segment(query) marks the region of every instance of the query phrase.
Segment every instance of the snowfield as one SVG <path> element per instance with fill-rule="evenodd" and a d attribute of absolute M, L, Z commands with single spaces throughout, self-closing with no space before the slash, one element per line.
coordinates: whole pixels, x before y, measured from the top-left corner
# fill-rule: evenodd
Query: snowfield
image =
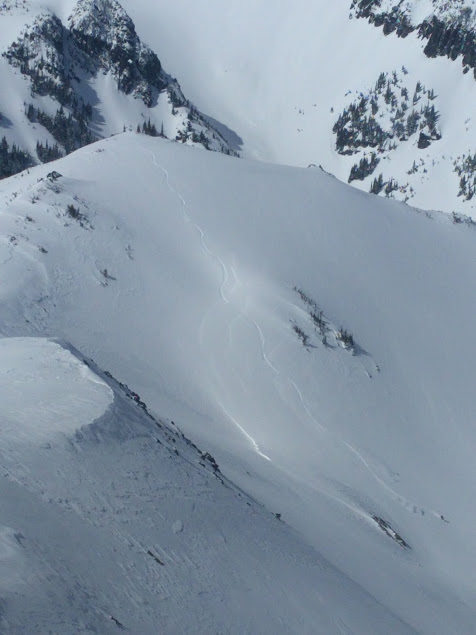
<path fill-rule="evenodd" d="M 471 494 L 475 487 L 474 371 L 476 299 L 471 291 L 476 274 L 474 226 L 356 191 L 320 170 L 274 166 L 230 158 L 141 135 L 122 134 L 0 183 L 0 270 L 1 334 L 5 337 L 61 337 L 138 393 L 158 420 L 174 421 L 190 440 L 215 458 L 228 485 L 225 490 L 211 469 L 203 476 L 195 451 L 177 436 L 177 451 L 195 465 L 186 477 L 169 438 L 151 439 L 155 424 L 128 398 L 96 368 L 102 383 L 94 384 L 73 363 L 67 377 L 53 369 L 64 356 L 52 343 L 49 376 L 58 375 L 71 404 L 83 398 L 81 391 L 94 391 L 84 417 L 98 420 L 75 435 L 72 427 L 47 450 L 39 446 L 31 467 L 6 468 L 2 500 L 10 501 L 5 520 L 5 552 L 26 556 L 11 537 L 26 525 L 25 509 L 42 518 L 42 528 L 62 520 L 54 540 L 41 542 L 45 559 L 33 559 L 37 575 L 54 559 L 53 599 L 54 619 L 39 600 L 25 617 L 10 595 L 3 610 L 12 632 L 22 632 L 36 615 L 55 632 L 81 632 L 80 626 L 66 627 L 75 616 L 85 630 L 111 614 L 133 632 L 297 632 L 473 633 L 476 623 L 474 604 L 476 542 Z M 73 532 L 85 544 L 103 545 L 104 567 L 70 558 Z M 63 603 L 64 579 L 86 591 Z M 202 546 L 189 534 L 169 530 L 177 520 L 199 533 Z M 259 512 L 253 501 L 237 502 L 237 487 L 265 505 Z M 155 591 L 149 576 L 171 576 Z M 23 601 L 36 594 L 37 585 L 25 583 Z M 114 404 L 101 416 L 110 398 L 104 382 L 115 391 Z M 206 479 L 205 496 L 189 481 Z M 19 427 L 31 425 L 18 407 Z M 159 510 L 167 519 L 157 538 Z M 177 481 L 188 502 L 173 494 Z M 36 541 L 36 522 L 29 525 L 29 538 Z M 61 547 L 63 560 L 57 561 L 53 549 Z M 210 553 L 210 541 L 225 551 Z M 20 491 L 25 504 L 12 506 Z M 24 376 L 35 375 L 25 360 Z M 157 566 L 148 549 L 166 564 Z"/>

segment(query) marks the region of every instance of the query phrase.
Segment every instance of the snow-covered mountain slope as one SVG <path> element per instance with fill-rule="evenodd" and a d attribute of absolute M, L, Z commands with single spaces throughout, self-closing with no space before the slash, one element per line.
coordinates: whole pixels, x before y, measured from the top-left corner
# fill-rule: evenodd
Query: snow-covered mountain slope
<path fill-rule="evenodd" d="M 315 0 L 283 1 L 271 6 L 266 0 L 231 0 L 225 5 L 219 0 L 211 0 L 204 5 L 188 0 L 163 0 L 158 14 L 147 0 L 124 0 L 124 4 L 135 20 L 140 33 L 163 50 L 164 63 L 175 68 L 187 93 L 200 107 L 239 132 L 243 138 L 245 156 L 298 166 L 321 165 L 346 183 L 362 161 L 370 162 L 374 152 L 379 160 L 371 172 L 361 171 L 362 180 L 353 179 L 352 184 L 368 192 L 381 173 L 384 186 L 380 192 L 426 209 L 441 209 L 476 216 L 473 194 L 476 182 L 476 132 L 473 108 L 476 97 L 476 82 L 472 71 L 463 74 L 463 56 L 468 70 L 474 68 L 474 7 L 472 2 L 389 1 L 363 2 Z M 363 143 L 348 147 L 349 154 L 338 153 L 334 127 L 345 110 L 364 99 L 367 111 L 356 118 L 360 132 L 373 123 L 381 127 L 383 137 L 367 135 Z M 414 27 L 404 30 L 405 38 L 399 38 L 388 29 L 376 29 L 364 19 L 357 19 L 358 13 L 391 15 L 396 30 L 403 12 L 411 18 Z M 389 104 L 379 104 L 378 112 L 372 112 L 370 98 L 381 73 L 385 73 L 390 83 Z M 433 106 L 438 120 L 439 135 L 430 135 L 430 144 L 420 143 L 419 132 L 427 125 L 421 111 Z M 439 23 L 449 25 L 451 38 L 436 27 Z M 415 118 L 419 118 L 416 132 L 411 132 Z M 398 74 L 398 85 L 391 84 L 394 73 Z M 415 92 L 420 83 L 426 92 Z M 430 38 L 429 24 L 436 26 Z M 425 36 L 418 27 L 426 24 Z"/>
<path fill-rule="evenodd" d="M 81 0 L 63 3 L 45 0 L 25 0 L 25 2 L 4 2 L 0 7 L 0 114 L 0 135 L 8 145 L 0 155 L 0 177 L 7 176 L 38 161 L 45 162 L 67 153 L 96 139 L 137 127 L 148 134 L 161 135 L 190 144 L 200 144 L 210 149 L 230 153 L 236 152 L 222 135 L 184 96 L 177 81 L 164 71 L 157 55 L 138 38 L 133 21 L 115 0 Z M 14 152 L 18 147 L 23 153 Z"/>
<path fill-rule="evenodd" d="M 0 393 L 2 397 L 1 433 L 2 437 L 0 498 L 2 513 L 0 523 L 0 629 L 4 634 L 45 633 L 166 633 L 333 633 L 351 623 L 353 632 L 367 633 L 384 627 L 387 632 L 412 632 L 325 560 L 294 531 L 223 478 L 218 467 L 169 424 L 155 420 L 134 398 L 134 394 L 65 344 L 34 338 L 0 339 Z"/>
<path fill-rule="evenodd" d="M 87 147 L 49 166 L 42 166 L 2 182 L 0 227 L 1 333 L 5 336 L 52 336 L 64 338 L 141 393 L 151 412 L 175 421 L 186 435 L 216 458 L 224 474 L 299 532 L 302 539 L 344 574 L 402 622 L 391 627 L 367 625 L 367 632 L 404 632 L 407 627 L 422 633 L 473 633 L 476 623 L 473 594 L 476 581 L 473 564 L 476 548 L 471 493 L 476 485 L 473 451 L 476 442 L 474 372 L 476 300 L 471 292 L 476 274 L 474 225 L 437 213 L 426 213 L 353 190 L 320 170 L 289 168 L 233 159 L 141 135 L 124 134 Z M 322 632 L 366 631 L 360 609 L 352 604 L 349 615 Z M 316 621 L 307 612 L 300 628 L 283 616 L 283 632 L 315 632 Z"/>

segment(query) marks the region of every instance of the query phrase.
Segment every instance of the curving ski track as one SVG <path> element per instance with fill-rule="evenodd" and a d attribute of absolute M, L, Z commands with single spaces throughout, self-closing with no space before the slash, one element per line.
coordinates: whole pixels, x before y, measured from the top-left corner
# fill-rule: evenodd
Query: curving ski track
<path fill-rule="evenodd" d="M 358 459 L 379 485 L 389 493 L 395 501 L 399 503 L 403 508 L 411 513 L 418 513 L 422 515 L 428 513 L 443 521 L 443 515 L 433 510 L 427 511 L 422 507 L 413 503 L 395 491 L 382 479 L 375 473 L 361 454 L 350 444 L 339 436 L 332 433 L 316 419 L 305 402 L 301 391 L 295 382 L 286 375 L 286 380 L 292 385 L 296 392 L 304 412 L 322 431 L 334 436 L 336 440 L 345 446 Z M 228 270 L 223 260 L 208 248 L 205 241 L 205 234 L 201 227 L 194 222 L 186 212 L 187 203 L 183 197 L 170 183 L 168 171 L 158 163 L 155 154 L 151 152 L 154 164 L 164 174 L 167 187 L 180 201 L 184 218 L 187 222 L 198 231 L 203 249 L 208 256 L 216 261 L 222 270 L 223 275 L 219 290 L 219 294 L 224 303 L 231 304 L 230 300 L 225 296 L 224 289 L 229 279 Z M 266 342 L 262 329 L 256 321 L 248 317 L 241 311 L 234 319 L 242 318 L 252 323 L 257 330 L 261 346 L 261 354 L 266 365 L 277 375 L 283 374 L 271 363 L 266 353 Z M 250 442 L 256 452 L 267 461 L 271 461 L 270 457 L 262 453 L 258 445 L 254 439 L 226 410 L 220 402 L 219 404 L 225 414 Z M 357 510 L 343 501 L 338 501 L 362 515 L 368 515 L 361 510 Z M 231 269 L 236 283 L 239 281 L 233 268 Z"/>
<path fill-rule="evenodd" d="M 224 413 L 232 422 L 242 433 L 248 440 L 252 445 L 257 454 L 266 460 L 271 461 L 270 457 L 269 457 L 262 452 L 261 451 L 259 446 L 253 437 L 246 432 L 246 431 L 236 420 L 225 408 L 219 401 L 218 404 L 221 408 Z"/>
<path fill-rule="evenodd" d="M 205 253 L 210 257 L 216 261 L 222 270 L 222 282 L 219 289 L 220 298 L 227 304 L 231 304 L 224 292 L 224 288 L 228 280 L 228 272 L 225 264 L 220 257 L 209 249 L 205 241 L 205 234 L 201 227 L 192 220 L 186 211 L 187 204 L 186 201 L 178 191 L 174 189 L 170 183 L 168 171 L 160 165 L 157 161 L 155 154 L 151 152 L 153 160 L 155 166 L 162 171 L 165 176 L 165 181 L 168 188 L 180 201 L 182 208 L 182 213 L 186 222 L 198 231 L 202 247 Z"/>

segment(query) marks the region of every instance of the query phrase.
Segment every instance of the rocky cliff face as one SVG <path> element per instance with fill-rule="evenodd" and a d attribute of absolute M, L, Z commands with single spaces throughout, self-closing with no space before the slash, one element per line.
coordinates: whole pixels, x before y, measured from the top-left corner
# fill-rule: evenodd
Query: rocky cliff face
<path fill-rule="evenodd" d="M 154 92 L 164 90 L 170 81 L 163 71 L 157 55 L 146 45 L 142 43 L 136 33 L 134 24 L 131 19 L 115 0 L 80 0 L 68 21 L 68 31 L 74 43 L 85 55 L 90 56 L 101 70 L 111 71 L 117 82 L 119 90 L 142 99 L 147 106 L 152 106 L 154 99 Z"/>

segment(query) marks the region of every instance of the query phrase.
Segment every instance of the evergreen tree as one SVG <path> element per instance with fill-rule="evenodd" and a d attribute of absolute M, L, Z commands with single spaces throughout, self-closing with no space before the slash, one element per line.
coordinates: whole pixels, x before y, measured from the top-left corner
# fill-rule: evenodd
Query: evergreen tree
<path fill-rule="evenodd" d="M 32 157 L 27 153 L 21 150 L 14 144 L 10 147 L 5 137 L 3 137 L 0 143 L 0 179 L 8 177 L 30 167 L 34 164 Z"/>

